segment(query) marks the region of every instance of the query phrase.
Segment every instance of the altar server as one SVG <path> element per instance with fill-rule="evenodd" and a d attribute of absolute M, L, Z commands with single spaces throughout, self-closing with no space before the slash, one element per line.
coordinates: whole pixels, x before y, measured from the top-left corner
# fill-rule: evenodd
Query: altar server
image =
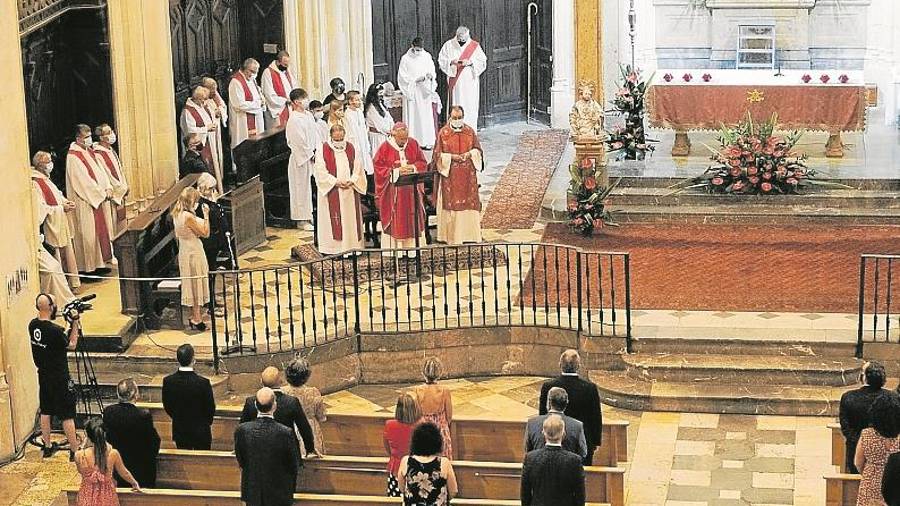
<path fill-rule="evenodd" d="M 317 157 L 315 165 L 318 196 L 317 234 L 319 250 L 323 255 L 338 254 L 364 247 L 360 201 L 360 196 L 366 192 L 366 179 L 357 148 L 345 140 L 346 133 L 344 127 L 335 124 L 330 130 L 330 140 L 321 147 L 321 154 Z"/>
<path fill-rule="evenodd" d="M 248 137 L 261 133 L 264 129 L 264 112 L 265 108 L 256 79 L 260 64 L 254 58 L 247 58 L 243 63 L 240 70 L 235 73 L 230 81 L 228 93 L 229 101 L 229 128 L 231 136 L 231 148 L 233 149 Z"/>
<path fill-rule="evenodd" d="M 355 146 L 357 156 L 361 159 L 362 164 L 366 174 L 373 174 L 373 169 L 372 158 L 369 140 L 368 129 L 363 111 L 363 104 L 362 97 L 359 91 L 354 90 L 347 93 L 348 100 L 347 109 L 345 110 L 344 125 L 347 131 L 347 141 Z"/>
<path fill-rule="evenodd" d="M 438 58 L 438 63 L 441 69 L 448 77 L 448 87 L 449 105 L 461 105 L 467 111 L 465 123 L 473 129 L 477 130 L 479 111 L 480 89 L 480 75 L 485 71 L 487 64 L 487 58 L 479 43 L 471 38 L 469 29 L 463 25 L 456 29 L 456 36 L 445 43 L 440 51 Z"/>
<path fill-rule="evenodd" d="M 416 140 L 410 137 L 408 127 L 402 123 L 397 123 L 392 130 L 392 135 L 379 149 L 374 159 L 376 196 L 383 233 L 381 244 L 384 249 L 414 248 L 416 233 L 420 237 L 420 245 L 426 244 L 423 232 L 426 219 L 423 202 L 424 190 L 423 185 L 395 187 L 394 183 L 399 176 L 416 172 L 425 172 L 427 164 L 425 157 Z M 418 230 L 414 231 L 414 212 L 419 212 Z M 418 199 L 413 191 L 419 192 Z"/>
<path fill-rule="evenodd" d="M 440 108 L 441 100 L 437 93 L 436 69 L 431 55 L 422 46 L 422 40 L 419 36 L 412 41 L 411 47 L 401 59 L 398 72 L 398 84 L 406 102 L 404 110 L 404 119 L 408 125 L 410 135 L 425 149 L 431 149 L 435 141 L 437 112 Z"/>
<path fill-rule="evenodd" d="M 70 145 L 66 160 L 66 196 L 75 203 L 73 219 L 75 224 L 74 245 L 79 272 L 91 273 L 96 272 L 103 274 L 110 272 L 106 265 L 113 260 L 112 241 L 113 228 L 109 203 L 113 195 L 112 187 L 105 171 L 98 162 L 91 148 L 93 144 L 91 129 L 88 125 L 80 124 L 76 126 L 75 139 Z"/>
<path fill-rule="evenodd" d="M 364 109 L 372 157 L 387 139 L 393 126 L 394 122 L 384 103 L 384 87 L 383 83 L 374 83 L 369 87 L 366 96 Z"/>
<path fill-rule="evenodd" d="M 111 212 L 111 219 L 116 228 L 115 233 L 121 231 L 127 223 L 126 219 L 125 198 L 129 191 L 128 183 L 119 157 L 113 146 L 117 141 L 117 135 L 109 125 L 104 123 L 96 127 L 94 131 L 95 143 L 92 148 L 97 156 L 97 160 L 106 171 L 112 190 L 112 195 L 110 204 Z"/>
<path fill-rule="evenodd" d="M 44 236 L 44 241 L 55 249 L 57 259 L 68 276 L 67 283 L 74 289 L 80 287 L 80 282 L 73 243 L 73 231 L 70 227 L 69 217 L 75 208 L 75 203 L 64 197 L 62 193 L 49 177 L 53 169 L 53 162 L 49 153 L 42 151 L 37 151 L 32 159 L 33 165 L 31 171 L 32 191 L 37 213 L 37 227 L 43 226 Z"/>
<path fill-rule="evenodd" d="M 288 180 L 290 200 L 290 215 L 292 220 L 299 221 L 302 230 L 312 230 L 312 213 L 311 172 L 314 155 L 318 146 L 319 136 L 318 128 L 312 115 L 306 108 L 308 101 L 308 95 L 306 91 L 298 88 L 291 91 L 289 95 L 291 112 L 285 130 L 286 139 L 291 152 L 288 168 Z"/>
<path fill-rule="evenodd" d="M 480 242 L 482 238 L 480 221 L 481 215 L 481 207 L 477 174 L 482 168 L 482 151 L 475 130 L 464 122 L 464 111 L 462 106 L 456 105 L 450 107 L 450 120 L 439 132 L 434 154 L 435 163 L 439 173 L 437 195 L 437 241 L 456 245 L 468 242 Z"/>
<path fill-rule="evenodd" d="M 289 105 L 289 93 L 294 89 L 296 82 L 289 69 L 290 57 L 287 51 L 282 50 L 278 52 L 274 61 L 262 72 L 261 81 L 262 92 L 267 108 L 265 119 L 267 129 L 273 126 L 283 126 L 287 123 L 291 109 Z"/>

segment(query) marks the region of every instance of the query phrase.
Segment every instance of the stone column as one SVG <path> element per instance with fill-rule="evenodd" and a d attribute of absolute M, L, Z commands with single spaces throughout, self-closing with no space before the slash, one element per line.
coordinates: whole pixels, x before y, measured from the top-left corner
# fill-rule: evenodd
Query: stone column
<path fill-rule="evenodd" d="M 595 98 L 599 103 L 604 104 L 603 91 L 603 51 L 602 22 L 601 0 L 575 0 L 575 82 L 582 80 L 592 81 L 595 85 Z"/>
<path fill-rule="evenodd" d="M 9 74 L 0 99 L 0 115 L 3 119 L 3 140 L 0 144 L 0 157 L 5 163 L 3 183 L 0 187 L 0 200 L 5 204 L 0 217 L 0 226 L 7 244 L 16 247 L 5 247 L 0 254 L 0 314 L 0 411 L 0 459 L 6 459 L 15 454 L 16 446 L 24 444 L 33 427 L 34 417 L 37 407 L 37 381 L 26 330 L 28 323 L 34 316 L 34 300 L 39 288 L 39 281 L 36 254 L 37 245 L 29 170 L 29 152 L 23 76 L 18 24 L 17 0 L 0 0 L 0 67 L 16 70 Z M 19 281 L 19 287 L 8 288 L 10 281 Z"/>
<path fill-rule="evenodd" d="M 563 129 L 568 128 L 568 117 L 570 110 L 574 103 L 575 51 L 575 36 L 571 29 L 575 24 L 575 0 L 554 0 L 552 12 L 553 34 L 553 81 L 550 89 L 551 95 L 551 127 Z"/>
<path fill-rule="evenodd" d="M 168 189 L 178 178 L 177 123 L 175 116 L 174 80 L 171 47 L 168 2 L 156 0 L 108 0 L 110 46 L 116 126 L 118 131 L 120 157 L 131 184 L 131 200 L 150 199 Z"/>

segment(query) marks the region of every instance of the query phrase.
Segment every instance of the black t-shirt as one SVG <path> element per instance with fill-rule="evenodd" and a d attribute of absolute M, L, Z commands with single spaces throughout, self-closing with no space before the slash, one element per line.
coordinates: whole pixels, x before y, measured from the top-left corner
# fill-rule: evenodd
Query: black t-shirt
<path fill-rule="evenodd" d="M 29 333 L 33 359 L 38 371 L 39 376 L 46 377 L 68 377 L 67 349 L 69 341 L 64 328 L 50 321 L 34 318 L 29 325 Z"/>

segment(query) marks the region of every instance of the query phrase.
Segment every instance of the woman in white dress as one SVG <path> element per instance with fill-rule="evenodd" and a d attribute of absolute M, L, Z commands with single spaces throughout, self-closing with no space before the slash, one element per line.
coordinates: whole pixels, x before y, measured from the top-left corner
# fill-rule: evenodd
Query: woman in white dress
<path fill-rule="evenodd" d="M 187 187 L 181 193 L 171 212 L 173 218 L 175 235 L 178 243 L 178 258 L 179 274 L 182 278 L 181 295 L 182 305 L 191 307 L 191 315 L 189 322 L 191 329 L 203 331 L 207 329 L 200 309 L 210 301 L 208 277 L 209 268 L 204 248 L 200 239 L 209 237 L 209 221 L 197 216 L 196 211 L 200 197 L 199 191 L 192 187 Z M 209 206 L 202 204 L 202 216 L 209 216 Z"/>

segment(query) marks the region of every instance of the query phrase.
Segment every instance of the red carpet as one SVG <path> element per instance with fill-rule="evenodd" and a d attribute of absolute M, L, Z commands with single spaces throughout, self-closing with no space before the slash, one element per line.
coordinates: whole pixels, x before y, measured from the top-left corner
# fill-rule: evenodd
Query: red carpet
<path fill-rule="evenodd" d="M 858 304 L 859 258 L 862 253 L 900 253 L 900 227 L 826 226 L 798 226 L 784 227 L 725 225 L 630 224 L 617 228 L 608 227 L 595 237 L 585 238 L 573 233 L 563 224 L 549 224 L 543 242 L 577 246 L 587 250 L 629 252 L 631 257 L 632 307 L 636 309 L 677 309 L 686 310 L 856 313 Z M 540 305 L 547 299 L 550 304 L 567 302 L 569 290 L 542 289 L 547 278 L 552 286 L 557 276 L 553 269 L 544 270 L 542 262 L 535 262 L 535 268 L 526 280 L 523 298 L 529 305 L 534 297 Z"/>
<path fill-rule="evenodd" d="M 567 130 L 538 130 L 524 132 L 521 136 L 516 151 L 492 193 L 481 223 L 483 229 L 531 229 L 539 213 L 541 204 L 554 171 L 565 148 L 569 135 Z"/>

